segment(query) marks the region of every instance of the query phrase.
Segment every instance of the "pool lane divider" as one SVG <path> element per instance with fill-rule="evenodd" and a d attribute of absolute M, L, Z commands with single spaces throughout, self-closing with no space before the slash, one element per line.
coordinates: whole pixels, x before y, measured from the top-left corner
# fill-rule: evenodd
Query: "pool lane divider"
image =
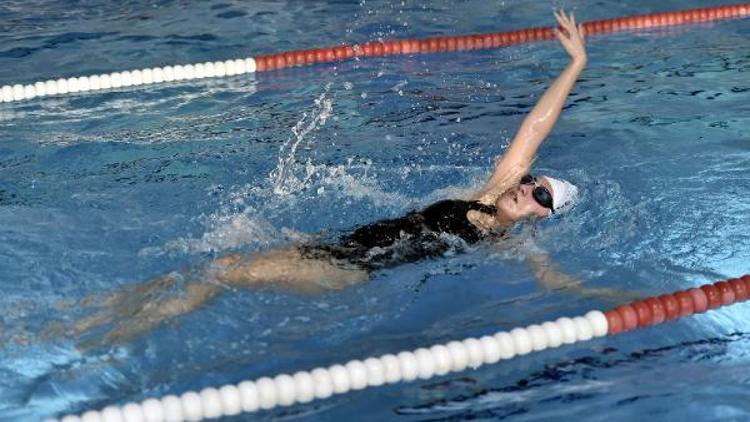
<path fill-rule="evenodd" d="M 71 415 L 62 418 L 60 422 L 170 422 L 193 421 L 238 415 L 243 412 L 252 412 L 328 398 L 334 395 L 395 383 L 426 379 L 498 362 L 531 353 L 659 324 L 747 300 L 750 295 L 750 274 L 744 276 L 637 301 L 603 312 L 594 309 L 583 316 L 567 317 L 475 338 L 469 338 L 398 353 L 366 358 L 300 372 L 264 377 L 254 380 L 175 395 L 148 399 L 142 402 L 107 407 L 99 411 L 88 411 L 79 416 Z"/>
<path fill-rule="evenodd" d="M 0 89 L 0 103 L 21 101 L 41 97 L 106 90 L 176 81 L 182 81 L 238 75 L 357 58 L 385 56 L 403 54 L 419 54 L 499 48 L 517 44 L 553 39 L 554 35 L 551 27 L 539 27 L 514 31 L 454 36 L 386 41 L 376 41 L 355 45 L 343 45 L 332 47 L 291 51 L 267 55 L 219 61 L 131 70 L 103 74 L 54 79 L 27 84 L 4 85 Z M 647 29 L 744 17 L 750 16 L 750 3 L 632 16 L 594 21 L 583 23 L 586 33 L 590 35 L 629 30 Z"/>

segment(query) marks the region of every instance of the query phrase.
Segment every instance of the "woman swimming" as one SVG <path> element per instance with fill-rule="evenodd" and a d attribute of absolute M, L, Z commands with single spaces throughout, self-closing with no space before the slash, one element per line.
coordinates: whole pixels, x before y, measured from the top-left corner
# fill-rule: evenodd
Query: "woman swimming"
<path fill-rule="evenodd" d="M 500 157 L 490 178 L 480 190 L 468 200 L 454 199 L 444 200 L 399 218 L 384 220 L 361 226 L 331 242 L 315 241 L 286 247 L 250 256 L 236 254 L 219 258 L 187 280 L 184 294 L 178 297 L 161 297 L 165 291 L 186 277 L 180 274 L 170 274 L 117 293 L 104 300 L 100 311 L 78 322 L 74 331 L 79 334 L 106 323 L 115 323 L 114 327 L 105 338 L 111 341 L 124 341 L 166 320 L 193 310 L 220 292 L 223 286 L 244 287 L 270 286 L 300 292 L 313 292 L 341 288 L 366 281 L 372 272 L 403 263 L 439 256 L 487 238 L 500 236 L 514 223 L 524 220 L 536 220 L 564 210 L 575 202 L 578 190 L 571 183 L 546 176 L 532 176 L 529 172 L 536 152 L 555 124 L 570 90 L 587 61 L 582 28 L 576 25 L 573 17 L 560 12 L 554 15 L 561 28 L 554 33 L 572 59 L 525 118 L 506 152 Z M 582 290 L 578 282 L 555 271 L 543 255 L 535 255 L 528 259 L 537 278 L 547 288 L 576 287 Z"/>

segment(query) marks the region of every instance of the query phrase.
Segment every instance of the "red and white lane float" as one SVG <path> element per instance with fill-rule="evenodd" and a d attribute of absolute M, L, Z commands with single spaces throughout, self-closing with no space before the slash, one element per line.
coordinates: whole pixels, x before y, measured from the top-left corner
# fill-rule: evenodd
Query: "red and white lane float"
<path fill-rule="evenodd" d="M 290 67 L 337 61 L 348 59 L 403 54 L 420 54 L 498 48 L 523 43 L 553 39 L 552 27 L 540 27 L 514 31 L 417 39 L 378 41 L 355 45 L 341 45 L 333 47 L 292 51 L 260 56 L 194 64 L 176 65 L 55 79 L 27 84 L 6 85 L 0 88 L 0 103 L 19 101 L 41 97 L 115 89 L 168 82 L 220 77 L 275 70 Z M 646 29 L 750 16 L 750 3 L 724 6 L 642 15 L 594 21 L 584 23 L 585 30 L 589 35 L 628 30 Z"/>
<path fill-rule="evenodd" d="M 582 316 L 562 318 L 477 338 L 472 338 L 374 357 L 288 374 L 275 375 L 228 385 L 146 400 L 142 402 L 108 407 L 98 411 L 89 411 L 79 416 L 73 415 L 63 417 L 60 422 L 167 422 L 198 421 L 308 402 L 371 387 L 430 378 L 498 362 L 531 353 L 659 324 L 747 300 L 750 295 L 750 274 L 740 277 L 664 295 L 639 300 L 604 312 L 593 310 Z"/>

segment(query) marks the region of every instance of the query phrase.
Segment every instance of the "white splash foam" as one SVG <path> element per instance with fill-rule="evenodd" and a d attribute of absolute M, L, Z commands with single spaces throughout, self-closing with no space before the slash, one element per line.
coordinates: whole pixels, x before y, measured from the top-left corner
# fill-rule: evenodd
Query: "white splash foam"
<path fill-rule="evenodd" d="M 400 194 L 392 192 L 387 192 L 379 187 L 377 178 L 367 175 L 371 162 L 364 166 L 364 174 L 352 175 L 348 171 L 356 168 L 349 161 L 346 166 L 342 165 L 336 166 L 322 166 L 324 171 L 322 177 L 318 183 L 323 186 L 338 188 L 345 196 L 355 199 L 362 199 L 366 198 L 372 201 L 375 206 L 406 206 L 411 202 L 408 198 Z"/>
<path fill-rule="evenodd" d="M 245 213 L 211 216 L 210 219 L 212 227 L 199 238 L 180 238 L 167 242 L 164 247 L 150 248 L 143 248 L 138 255 L 160 255 L 164 253 L 186 253 L 217 252 L 238 247 L 257 246 L 263 248 L 275 243 L 279 236 L 277 230 L 269 223 L 261 218 L 251 216 Z"/>
<path fill-rule="evenodd" d="M 280 148 L 278 158 L 278 162 L 277 166 L 269 175 L 273 185 L 273 191 L 276 195 L 283 196 L 302 190 L 306 187 L 306 179 L 300 180 L 295 173 L 295 166 L 297 149 L 302 141 L 312 132 L 324 126 L 328 117 L 332 116 L 333 104 L 332 100 L 326 98 L 330 85 L 329 83 L 322 94 L 314 101 L 315 107 L 309 114 L 305 112 L 302 117 L 295 125 L 292 129 L 292 135 L 287 138 Z"/>

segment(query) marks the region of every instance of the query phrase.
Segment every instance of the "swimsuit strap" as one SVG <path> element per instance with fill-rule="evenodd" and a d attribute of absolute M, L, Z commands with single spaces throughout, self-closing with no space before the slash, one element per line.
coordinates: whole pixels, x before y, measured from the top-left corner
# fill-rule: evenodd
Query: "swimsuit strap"
<path fill-rule="evenodd" d="M 486 205 L 481 203 L 477 201 L 468 201 L 469 210 L 475 210 L 484 213 L 492 215 L 496 214 L 497 208 L 493 205 Z"/>

